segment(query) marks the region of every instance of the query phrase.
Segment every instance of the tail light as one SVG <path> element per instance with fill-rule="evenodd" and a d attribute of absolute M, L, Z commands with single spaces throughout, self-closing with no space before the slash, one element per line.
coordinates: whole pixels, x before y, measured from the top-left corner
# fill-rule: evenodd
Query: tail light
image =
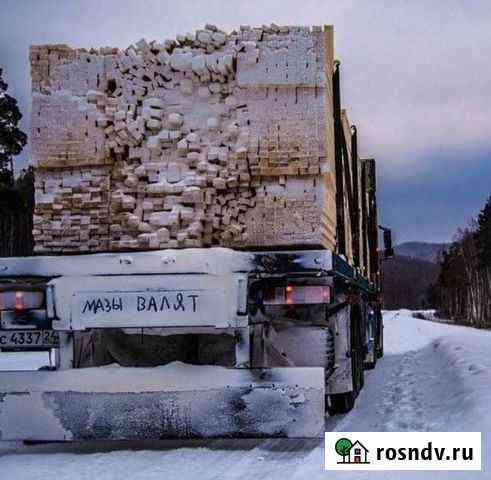
<path fill-rule="evenodd" d="M 331 287 L 326 285 L 300 286 L 296 285 L 269 287 L 264 290 L 263 301 L 264 305 L 296 305 L 319 304 L 328 304 L 331 300 Z"/>
<path fill-rule="evenodd" d="M 24 296 L 24 292 L 15 292 L 15 302 L 14 309 L 17 310 L 23 310 L 25 309 Z"/>
<path fill-rule="evenodd" d="M 20 312 L 20 311 L 43 308 L 44 304 L 44 292 L 39 290 L 27 291 L 21 291 L 9 290 L 0 292 L 0 310 L 12 310 Z"/>

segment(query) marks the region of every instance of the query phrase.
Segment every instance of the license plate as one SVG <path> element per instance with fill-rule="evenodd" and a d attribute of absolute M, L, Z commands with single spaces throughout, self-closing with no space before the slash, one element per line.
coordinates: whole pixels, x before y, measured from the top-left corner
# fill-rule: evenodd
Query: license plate
<path fill-rule="evenodd" d="M 1 331 L 0 329 L 0 348 L 19 348 L 46 347 L 51 348 L 59 346 L 59 333 L 51 330 L 15 330 Z"/>

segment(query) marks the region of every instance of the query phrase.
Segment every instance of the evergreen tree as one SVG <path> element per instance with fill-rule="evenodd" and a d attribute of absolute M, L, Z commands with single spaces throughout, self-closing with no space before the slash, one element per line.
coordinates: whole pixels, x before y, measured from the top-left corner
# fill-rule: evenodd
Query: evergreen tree
<path fill-rule="evenodd" d="M 18 193 L 22 201 L 23 207 L 27 209 L 27 211 L 33 212 L 34 208 L 34 169 L 31 165 L 21 171 L 15 181 L 15 189 Z"/>
<path fill-rule="evenodd" d="M 477 241 L 478 253 L 481 266 L 485 268 L 491 268 L 491 197 L 490 195 L 484 207 L 479 214 L 477 222 L 478 224 L 478 228 L 476 233 Z"/>
<path fill-rule="evenodd" d="M 0 67 L 0 188 L 12 188 L 14 183 L 13 164 L 13 156 L 18 155 L 26 144 L 27 138 L 26 134 L 18 128 L 18 124 L 22 117 L 17 104 L 17 100 L 6 93 L 8 86 L 4 81 L 2 77 L 2 70 Z"/>
<path fill-rule="evenodd" d="M 460 232 L 456 240 L 443 256 L 440 262 L 440 273 L 437 284 L 432 291 L 437 300 L 438 309 L 441 316 L 459 323 L 467 324 L 482 328 L 491 328 L 491 195 L 475 221 L 473 221 L 469 228 Z"/>

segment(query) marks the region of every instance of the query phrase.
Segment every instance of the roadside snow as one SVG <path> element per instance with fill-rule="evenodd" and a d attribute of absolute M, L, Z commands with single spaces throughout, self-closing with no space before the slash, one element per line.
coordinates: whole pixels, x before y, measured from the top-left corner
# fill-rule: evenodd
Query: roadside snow
<path fill-rule="evenodd" d="M 451 479 L 491 479 L 491 332 L 413 318 L 409 310 L 384 312 L 385 357 L 377 366 L 376 370 L 366 374 L 366 387 L 361 393 L 353 410 L 337 422 L 335 417 L 327 420 L 327 431 L 483 431 L 483 472 L 344 472 L 329 474 L 329 479 L 405 479 Z M 324 478 L 315 465 L 322 461 L 323 449 L 316 449 L 305 462 L 301 474 L 312 480 Z"/>
<path fill-rule="evenodd" d="M 0 352 L 0 370 L 36 370 L 43 366 L 49 365 L 49 354 L 46 352 Z"/>
<path fill-rule="evenodd" d="M 435 340 L 446 335 L 458 335 L 461 331 L 466 332 L 472 336 L 472 332 L 483 332 L 469 328 L 441 323 L 433 322 L 414 318 L 411 310 L 400 310 L 396 311 L 384 311 L 384 323 L 386 328 L 384 330 L 384 349 L 386 354 L 399 354 L 411 351 L 420 350 Z"/>
<path fill-rule="evenodd" d="M 412 312 L 405 310 L 384 313 L 386 354 L 406 354 L 403 363 L 410 359 L 420 365 L 420 369 L 410 368 L 418 382 L 431 378 L 429 389 L 442 387 L 440 405 L 451 402 L 453 407 L 448 410 L 449 419 L 447 425 L 450 430 L 461 430 L 463 417 L 468 430 L 483 430 L 491 433 L 491 349 L 491 332 L 462 326 L 432 322 L 411 317 Z M 438 407 L 434 406 L 430 411 L 433 415 Z M 455 383 L 444 383 L 453 379 Z M 441 368 L 434 368 L 440 364 Z"/>
<path fill-rule="evenodd" d="M 301 480 L 332 479 L 443 479 L 491 479 L 491 332 L 412 318 L 411 311 L 384 311 L 385 357 L 379 362 L 376 369 L 366 374 L 366 384 L 353 411 L 346 415 L 327 418 L 326 430 L 343 431 L 484 431 L 484 472 L 324 472 L 322 440 L 216 440 L 177 442 L 169 441 L 129 443 L 122 442 L 54 444 L 25 447 L 17 443 L 0 443 L 0 478 L 39 480 L 43 478 L 104 480 L 126 478 L 133 480 L 148 479 L 240 479 L 257 478 Z M 0 368 L 12 368 L 14 360 L 0 356 Z M 34 358 L 25 358 L 25 364 L 33 364 Z"/>

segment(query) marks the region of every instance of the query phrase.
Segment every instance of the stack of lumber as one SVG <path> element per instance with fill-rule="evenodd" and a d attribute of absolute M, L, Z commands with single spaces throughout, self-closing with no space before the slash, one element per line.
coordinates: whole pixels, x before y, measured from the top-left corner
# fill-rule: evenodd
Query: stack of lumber
<path fill-rule="evenodd" d="M 236 248 L 318 246 L 336 250 L 336 192 L 332 80 L 333 72 L 333 27 L 281 27 L 274 25 L 255 28 L 244 26 L 228 34 L 208 24 L 204 29 L 163 42 L 142 40 L 124 50 L 106 47 L 95 50 L 73 49 L 64 45 L 32 46 L 30 52 L 33 90 L 31 152 L 36 171 L 36 205 L 33 230 L 36 253 L 113 251 L 216 246 Z"/>

